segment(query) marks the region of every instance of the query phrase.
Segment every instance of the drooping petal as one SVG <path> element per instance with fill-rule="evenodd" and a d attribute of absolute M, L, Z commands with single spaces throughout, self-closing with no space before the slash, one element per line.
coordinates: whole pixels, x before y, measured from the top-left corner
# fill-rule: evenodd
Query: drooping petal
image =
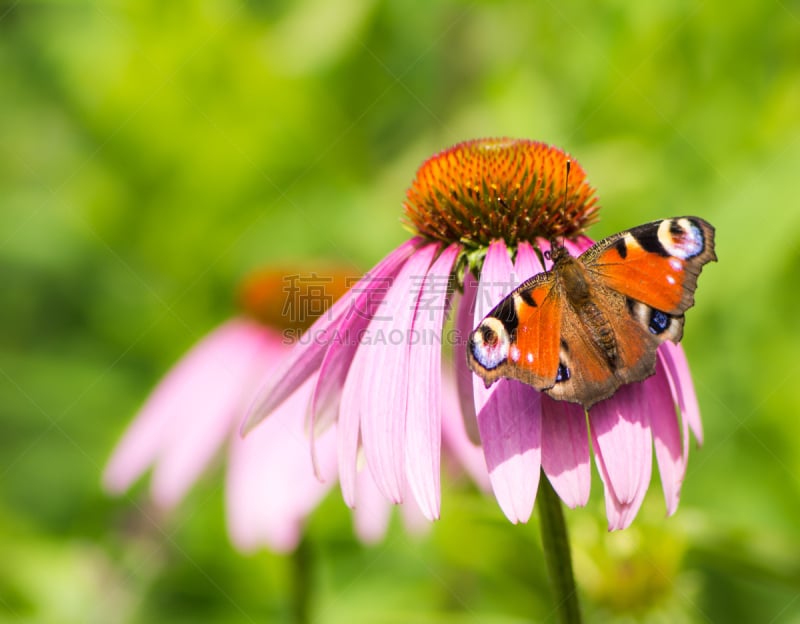
<path fill-rule="evenodd" d="M 332 339 L 323 359 L 308 411 L 309 423 L 308 425 L 312 459 L 316 464 L 315 437 L 335 422 L 339 413 L 342 390 L 353 359 L 366 329 L 402 265 L 401 256 L 390 262 L 381 262 L 352 289 L 351 308 L 343 315 L 336 334 Z"/>
<path fill-rule="evenodd" d="M 339 478 L 343 499 L 350 508 L 356 508 L 357 491 L 359 478 L 358 474 L 360 431 L 360 410 L 363 390 L 361 383 L 366 373 L 366 358 L 354 358 L 347 375 L 341 397 L 338 421 L 336 429 L 337 433 L 338 462 Z"/>
<path fill-rule="evenodd" d="M 332 487 L 333 479 L 325 483 L 320 482 L 314 474 L 308 452 L 302 417 L 314 380 L 309 380 L 275 410 L 274 414 L 246 437 L 242 439 L 235 430 L 231 437 L 226 484 L 226 509 L 229 532 L 235 546 L 242 551 L 253 551 L 263 544 L 275 552 L 289 552 L 297 546 L 307 517 Z M 334 430 L 330 430 L 318 440 L 318 455 L 322 470 L 329 476 L 335 475 L 336 457 L 336 438 Z"/>
<path fill-rule="evenodd" d="M 682 447 L 682 438 L 665 367 L 659 354 L 656 364 L 656 373 L 644 381 L 650 407 L 650 423 L 653 437 L 655 452 L 667 509 L 667 515 L 672 515 L 676 509 L 679 501 L 681 487 L 686 469 L 686 465 Z"/>
<path fill-rule="evenodd" d="M 455 327 L 455 336 L 453 356 L 456 386 L 465 429 L 469 437 L 475 445 L 480 445 L 480 436 L 478 430 L 473 388 L 474 376 L 467 363 L 467 356 L 466 351 L 468 338 L 474 327 L 475 304 L 478 288 L 478 282 L 468 270 L 464 275 L 463 294 L 456 302 Z"/>
<path fill-rule="evenodd" d="M 471 478 L 481 490 L 488 492 L 491 488 L 486 462 L 482 448 L 471 440 L 467 433 L 464 422 L 459 409 L 459 401 L 455 384 L 449 375 L 445 375 L 442 380 L 442 447 L 448 451 L 444 454 L 455 460 L 458 467 L 466 471 Z"/>
<path fill-rule="evenodd" d="M 526 385 L 515 380 L 501 379 L 488 389 L 475 375 L 473 386 L 479 430 L 493 490 L 503 512 L 514 523 L 527 521 L 532 510 L 538 486 L 541 462 L 541 393 Z M 496 241 L 489 246 L 482 271 L 475 313 L 475 325 L 506 295 L 518 284 L 504 242 Z"/>
<path fill-rule="evenodd" d="M 380 492 L 369 470 L 365 468 L 359 471 L 356 478 L 356 491 L 354 509 L 354 529 L 359 539 L 365 544 L 374 544 L 381 540 L 387 532 L 392 506 Z"/>
<path fill-rule="evenodd" d="M 105 472 L 104 480 L 106 487 L 115 492 L 124 491 L 151 463 L 156 465 L 153 481 L 154 498 L 161 507 L 171 507 L 177 504 L 223 442 L 249 383 L 253 381 L 253 371 L 271 361 L 263 351 L 280 348 L 278 339 L 254 323 L 239 318 L 223 324 L 199 342 L 167 375 L 158 386 L 117 447 Z"/>
<path fill-rule="evenodd" d="M 657 355 L 661 364 L 664 368 L 669 385 L 672 398 L 679 412 L 679 417 L 682 434 L 682 457 L 684 468 L 684 473 L 687 468 L 690 450 L 690 429 L 688 420 L 683 414 L 680 401 L 679 383 L 676 377 L 673 373 L 675 369 L 675 365 L 668 350 L 659 348 Z"/>
<path fill-rule="evenodd" d="M 425 277 L 413 323 L 412 336 L 409 352 L 411 366 L 408 372 L 405 460 L 407 484 L 423 515 L 430 520 L 438 519 L 440 507 L 440 460 L 442 427 L 441 368 L 442 332 L 446 309 L 450 274 L 460 249 L 458 245 L 450 245 L 435 261 Z"/>
<path fill-rule="evenodd" d="M 182 420 L 182 426 L 173 426 L 166 437 L 162 452 L 153 472 L 151 484 L 153 498 L 156 503 L 169 507 L 177 504 L 228 436 L 247 399 L 251 397 L 256 383 L 265 370 L 273 367 L 275 360 L 285 354 L 285 349 L 274 334 L 256 323 L 240 320 L 226 323 L 226 328 L 237 322 L 236 332 L 228 335 L 226 341 L 206 364 L 206 371 L 212 378 L 194 380 L 197 397 L 195 403 L 182 406 L 185 412 L 175 419 L 175 424 Z"/>
<path fill-rule="evenodd" d="M 503 512 L 512 523 L 525 522 L 530 518 L 538 487 L 541 462 L 541 393 L 516 380 L 501 380 L 494 385 L 502 386 L 492 392 L 478 416 L 478 423 L 493 491 Z"/>
<path fill-rule="evenodd" d="M 468 337 L 471 332 L 495 306 L 517 286 L 520 280 L 515 275 L 505 242 L 497 240 L 490 244 L 486 254 L 479 283 L 477 287 L 473 317 L 470 329 L 465 336 Z M 484 383 L 477 375 L 471 375 L 475 410 L 478 415 L 490 396 L 506 380 L 502 380 L 487 389 Z"/>
<path fill-rule="evenodd" d="M 676 394 L 675 398 L 681 410 L 682 418 L 687 422 L 699 444 L 703 443 L 703 432 L 698 403 L 687 359 L 681 345 L 667 341 L 659 347 L 659 352 L 662 354 Z"/>
<path fill-rule="evenodd" d="M 405 481 L 405 461 L 407 394 L 409 375 L 409 340 L 424 278 L 438 249 L 439 244 L 432 244 L 418 250 L 403 266 L 368 327 L 368 342 L 357 350 L 353 361 L 363 360 L 364 378 L 352 380 L 349 375 L 346 384 L 357 383 L 361 387 L 359 408 L 362 442 L 367 464 L 380 491 L 392 502 L 401 503 Z"/>
<path fill-rule="evenodd" d="M 554 489 L 567 506 L 572 508 L 585 505 L 590 494 L 591 476 L 590 451 L 586 415 L 583 407 L 577 404 L 561 401 L 556 401 L 543 394 L 542 399 L 542 467 Z"/>
<path fill-rule="evenodd" d="M 411 255 L 419 244 L 420 239 L 414 238 L 404 243 L 385 257 L 372 271 L 361 280 L 343 297 L 336 301 L 329 311 L 319 318 L 304 335 L 269 381 L 260 389 L 242 425 L 242 432 L 247 433 L 265 418 L 321 366 L 325 354 L 330 344 L 334 341 L 340 324 L 345 315 L 353 313 L 354 293 L 359 293 L 374 281 L 373 274 L 391 272 Z"/>
<path fill-rule="evenodd" d="M 596 460 L 605 489 L 606 506 L 610 531 L 628 526 L 637 513 L 649 484 L 652 467 L 652 443 L 648 416 L 649 408 L 646 387 L 640 382 L 623 386 L 610 398 L 595 404 L 589 411 L 589 419 Z"/>
<path fill-rule="evenodd" d="M 647 485 L 638 490 L 635 498 L 629 503 L 620 502 L 610 487 L 610 480 L 604 466 L 596 456 L 599 473 L 604 487 L 605 504 L 609 531 L 625 529 L 632 523 L 644 499 L 647 489 Z M 644 470 L 641 476 L 642 482 L 649 483 L 653 465 L 649 462 L 643 466 Z"/>
<path fill-rule="evenodd" d="M 430 532 L 432 525 L 429 518 L 425 515 L 416 503 L 412 492 L 409 490 L 404 493 L 404 503 L 396 506 L 401 515 L 404 527 L 409 534 L 416 536 L 422 536 Z"/>

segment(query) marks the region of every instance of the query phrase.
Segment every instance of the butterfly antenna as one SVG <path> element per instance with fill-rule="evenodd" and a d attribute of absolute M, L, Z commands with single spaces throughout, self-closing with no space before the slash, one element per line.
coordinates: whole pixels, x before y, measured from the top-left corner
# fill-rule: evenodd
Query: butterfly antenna
<path fill-rule="evenodd" d="M 566 213 L 568 197 L 568 190 L 569 176 L 571 168 L 571 160 L 567 158 L 565 165 L 565 177 L 563 199 L 560 211 L 562 223 L 566 223 Z M 551 248 L 551 253 L 556 248 L 563 247 L 563 236 L 560 237 L 560 242 L 555 236 L 550 240 Z"/>
<path fill-rule="evenodd" d="M 566 170 L 565 174 L 564 195 L 563 194 L 564 200 L 562 206 L 562 217 L 566 219 L 566 213 L 568 194 L 568 181 L 571 168 L 571 160 L 567 159 L 565 164 Z"/>

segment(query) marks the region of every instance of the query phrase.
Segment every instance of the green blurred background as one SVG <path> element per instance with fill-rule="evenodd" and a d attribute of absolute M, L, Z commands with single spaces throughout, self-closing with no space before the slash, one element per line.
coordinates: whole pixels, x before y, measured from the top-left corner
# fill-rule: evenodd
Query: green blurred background
<path fill-rule="evenodd" d="M 176 514 L 160 517 L 148 505 L 145 485 L 117 501 L 102 494 L 99 475 L 115 442 L 156 381 L 197 339 L 235 311 L 231 292 L 242 275 L 264 264 L 340 260 L 365 269 L 408 236 L 398 223 L 405 189 L 424 157 L 463 139 L 505 134 L 559 144 L 581 161 L 605 208 L 591 234 L 598 238 L 649 219 L 685 214 L 703 215 L 717 227 L 719 263 L 705 268 L 685 338 L 704 418 L 706 445 L 692 451 L 679 512 L 666 520 L 657 477 L 631 530 L 607 535 L 598 477 L 587 508 L 567 512 L 581 596 L 588 621 L 705 622 L 800 622 L 800 288 L 800 3 L 796 0 L 752 2 L 437 2 L 208 0 L 81 2 L 4 0 L 0 10 L 0 622 L 291 622 L 297 600 L 306 600 L 313 622 L 554 622 L 536 525 L 510 526 L 493 501 L 462 482 L 444 482 L 443 517 L 424 538 L 410 538 L 396 521 L 384 543 L 363 547 L 352 536 L 349 513 L 336 490 L 312 517 L 302 550 L 292 556 L 238 554 L 230 545 L 224 527 L 221 464 L 207 475 Z"/>

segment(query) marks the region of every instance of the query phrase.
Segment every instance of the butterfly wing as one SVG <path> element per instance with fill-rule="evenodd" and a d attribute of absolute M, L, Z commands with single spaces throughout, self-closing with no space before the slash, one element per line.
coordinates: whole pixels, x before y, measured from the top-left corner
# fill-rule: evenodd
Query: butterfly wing
<path fill-rule="evenodd" d="M 597 402 L 611 396 L 622 385 L 644 379 L 655 371 L 656 349 L 661 342 L 681 331 L 683 323 L 683 316 L 672 318 L 670 329 L 657 335 L 649 332 L 647 315 L 650 308 L 638 302 L 631 304 L 626 296 L 600 284 L 593 287 L 591 323 L 581 316 L 582 312 L 570 306 L 563 307 L 558 375 L 555 385 L 544 391 L 554 399 L 580 403 L 587 409 Z M 613 339 L 605 349 L 599 335 L 607 330 Z"/>
<path fill-rule="evenodd" d="M 595 282 L 672 317 L 680 315 L 693 305 L 698 276 L 706 263 L 716 259 L 714 248 L 714 228 L 707 222 L 697 217 L 680 217 L 651 222 L 612 236 L 601 241 L 581 255 L 580 259 Z M 658 330 L 659 323 L 655 322 L 654 329 Z"/>
<path fill-rule="evenodd" d="M 667 339 L 677 343 L 682 337 L 685 311 L 693 305 L 698 275 L 706 263 L 716 259 L 714 251 L 714 227 L 698 217 L 681 217 L 648 223 L 604 239 L 579 257 L 592 299 L 576 307 L 565 306 L 561 327 L 562 345 L 558 382 L 546 392 L 554 398 L 581 403 L 586 408 L 614 393 L 619 386 L 644 379 L 654 373 L 657 347 Z"/>
<path fill-rule="evenodd" d="M 501 377 L 513 378 L 540 389 L 549 388 L 555 383 L 559 362 L 559 333 L 553 329 L 560 327 L 562 310 L 559 291 L 551 273 L 542 273 L 523 283 L 494 308 L 472 333 L 468 342 L 467 354 L 469 367 L 481 377 L 488 386 Z"/>

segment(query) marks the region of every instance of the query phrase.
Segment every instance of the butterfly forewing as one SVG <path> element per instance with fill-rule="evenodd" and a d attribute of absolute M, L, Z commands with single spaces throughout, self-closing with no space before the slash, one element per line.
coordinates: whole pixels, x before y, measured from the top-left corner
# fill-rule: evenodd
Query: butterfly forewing
<path fill-rule="evenodd" d="M 552 386 L 556 378 L 559 361 L 559 335 L 551 329 L 560 325 L 562 310 L 558 293 L 554 286 L 553 280 L 548 280 L 545 284 L 519 288 L 514 294 L 519 322 L 516 333 L 516 351 L 512 343 L 510 358 L 511 376 L 541 389 Z"/>
<path fill-rule="evenodd" d="M 551 329 L 559 326 L 561 310 L 551 273 L 543 273 L 525 282 L 490 312 L 470 337 L 467 356 L 470 368 L 482 377 L 487 386 L 502 377 L 514 378 L 540 389 L 552 386 L 555 381 L 559 355 L 559 334 Z"/>
<path fill-rule="evenodd" d="M 716 260 L 714 249 L 714 227 L 698 217 L 681 217 L 648 223 L 604 239 L 580 256 L 585 266 L 604 286 L 670 315 L 679 315 L 694 304 L 693 294 L 696 288 L 697 278 L 703 266 L 711 260 Z"/>

